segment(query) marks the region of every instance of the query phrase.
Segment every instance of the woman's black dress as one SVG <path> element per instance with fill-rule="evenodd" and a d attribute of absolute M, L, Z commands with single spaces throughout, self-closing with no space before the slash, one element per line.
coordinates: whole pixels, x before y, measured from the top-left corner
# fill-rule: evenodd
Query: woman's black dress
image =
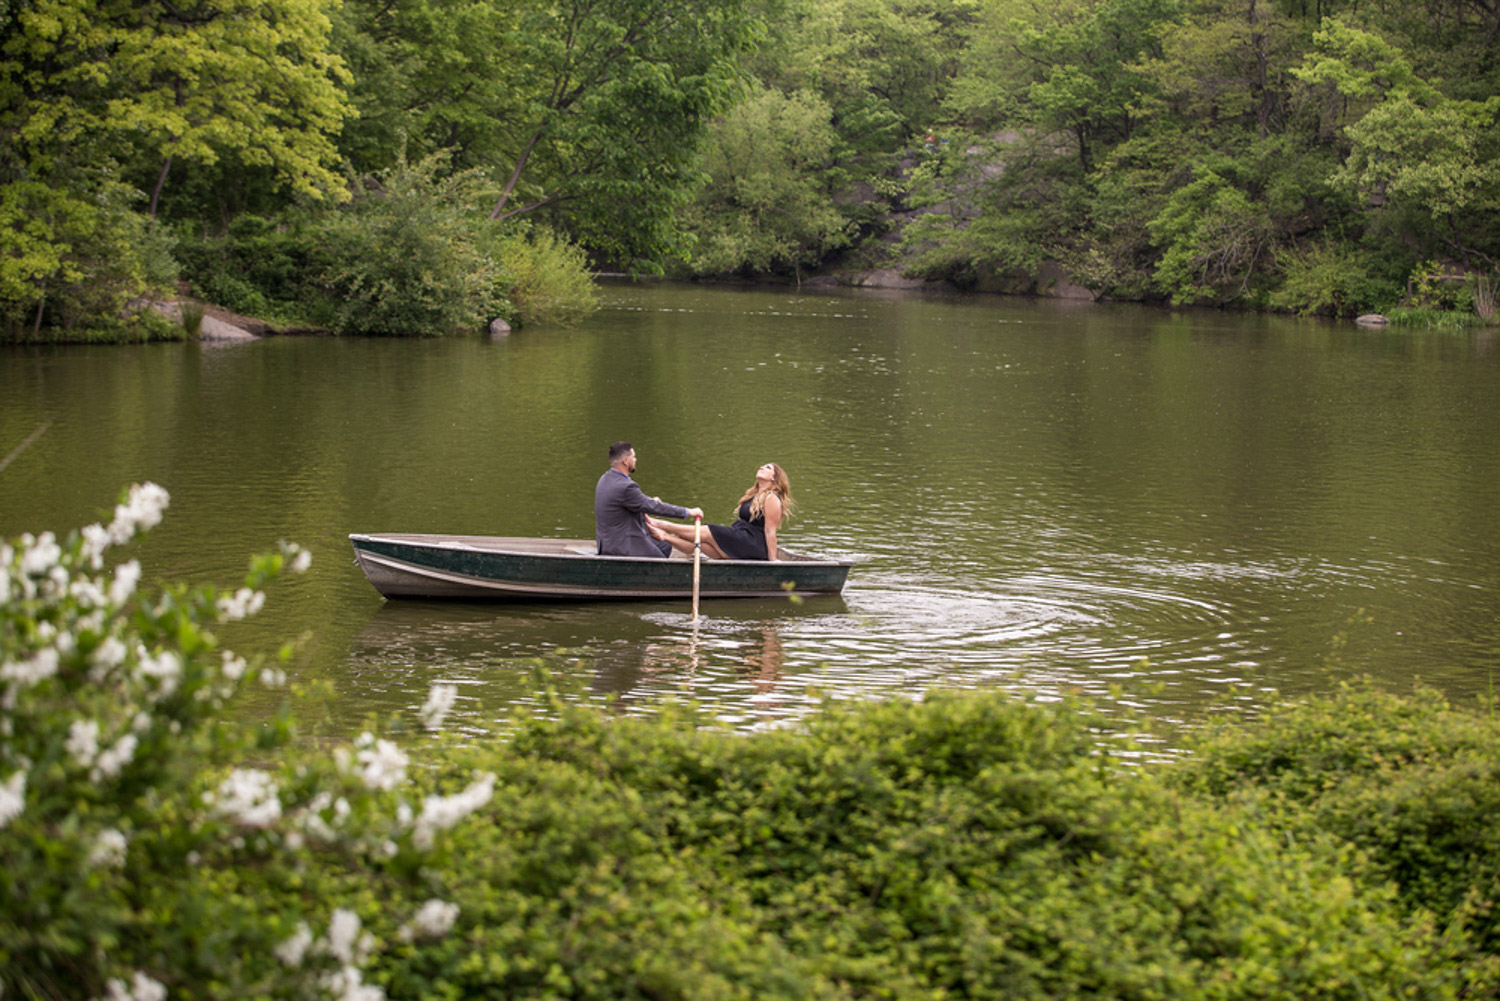
<path fill-rule="evenodd" d="M 750 500 L 744 500 L 740 506 L 737 521 L 729 526 L 711 524 L 707 526 L 715 543 L 729 558 L 749 560 L 769 560 L 765 530 L 765 524 L 763 512 L 752 520 L 750 516 Z"/>

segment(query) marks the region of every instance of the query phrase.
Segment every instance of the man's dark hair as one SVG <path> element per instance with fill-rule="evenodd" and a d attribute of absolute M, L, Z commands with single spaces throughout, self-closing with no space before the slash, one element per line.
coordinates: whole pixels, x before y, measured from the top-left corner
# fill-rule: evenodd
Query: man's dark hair
<path fill-rule="evenodd" d="M 635 448 L 629 441 L 618 441 L 611 445 L 609 449 L 609 464 L 612 466 L 616 464 Z"/>

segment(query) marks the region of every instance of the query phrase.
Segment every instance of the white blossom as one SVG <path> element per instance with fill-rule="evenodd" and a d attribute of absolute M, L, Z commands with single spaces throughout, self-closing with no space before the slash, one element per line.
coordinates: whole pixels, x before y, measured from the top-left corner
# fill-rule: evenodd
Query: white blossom
<path fill-rule="evenodd" d="M 92 776 L 96 781 L 100 778 L 114 778 L 133 758 L 139 739 L 133 734 L 125 734 L 113 745 L 98 756 Z"/>
<path fill-rule="evenodd" d="M 431 686 L 428 697 L 419 710 L 424 726 L 429 730 L 437 731 L 442 728 L 443 721 L 455 703 L 457 695 L 457 685 L 437 683 Z"/>
<path fill-rule="evenodd" d="M 115 978 L 108 982 L 104 1001 L 165 1001 L 167 994 L 166 988 L 161 983 L 137 970 L 132 976 L 131 983 L 128 987 L 123 980 Z"/>
<path fill-rule="evenodd" d="M 352 965 L 363 961 L 375 944 L 372 936 L 367 933 L 361 935 L 361 921 L 356 913 L 344 908 L 338 908 L 331 917 L 327 937 L 324 947 L 327 952 L 346 965 Z"/>
<path fill-rule="evenodd" d="M 382 989 L 377 986 L 363 984 L 361 971 L 356 966 L 346 966 L 324 977 L 322 986 L 334 1001 L 383 1001 L 385 996 Z"/>
<path fill-rule="evenodd" d="M 235 769 L 218 787 L 213 801 L 221 814 L 244 826 L 265 827 L 280 818 L 282 811 L 278 788 L 274 777 L 265 771 L 254 769 Z"/>
<path fill-rule="evenodd" d="M 95 649 L 91 657 L 94 664 L 106 673 L 124 662 L 128 654 L 128 650 L 124 643 L 116 636 L 109 636 Z"/>
<path fill-rule="evenodd" d="M 89 866 L 117 868 L 123 866 L 127 857 L 128 842 L 124 834 L 113 828 L 101 831 L 89 855 Z"/>
<path fill-rule="evenodd" d="M 266 599 L 264 593 L 243 587 L 236 591 L 234 595 L 219 598 L 217 605 L 221 621 L 235 621 L 257 614 Z"/>
<path fill-rule="evenodd" d="M 0 680 L 14 681 L 27 686 L 32 686 L 50 678 L 56 674 L 59 666 L 59 655 L 57 650 L 51 647 L 46 647 L 38 651 L 28 660 L 7 662 L 0 666 Z"/>
<path fill-rule="evenodd" d="M 309 568 L 312 560 L 312 555 L 310 550 L 298 548 L 295 554 L 288 565 L 290 571 L 299 574 L 306 572 Z"/>
<path fill-rule="evenodd" d="M 324 842 L 331 842 L 337 839 L 337 834 L 322 816 L 321 811 L 329 805 L 331 798 L 328 793 L 319 793 L 300 816 L 300 820 L 303 831 L 307 834 Z"/>
<path fill-rule="evenodd" d="M 356 753 L 361 766 L 361 778 L 367 788 L 391 791 L 405 781 L 406 767 L 409 762 L 408 756 L 392 741 L 382 739 L 372 742 Z"/>
<path fill-rule="evenodd" d="M 111 544 L 109 533 L 102 525 L 95 523 L 81 529 L 82 545 L 81 549 L 83 557 L 87 558 L 92 569 L 97 570 L 102 568 L 102 556 Z"/>
<path fill-rule="evenodd" d="M 104 591 L 94 579 L 87 577 L 79 577 L 73 581 L 69 588 L 69 595 L 83 608 L 91 609 L 107 604 L 108 599 Z"/>
<path fill-rule="evenodd" d="M 176 654 L 168 650 L 155 656 L 143 655 L 138 664 L 136 670 L 139 677 L 155 679 L 159 684 L 160 694 L 164 696 L 171 694 L 176 688 L 182 673 L 181 661 Z"/>
<path fill-rule="evenodd" d="M 131 560 L 116 566 L 109 592 L 109 601 L 116 605 L 123 605 L 134 593 L 141 576 L 141 566 L 138 560 Z"/>
<path fill-rule="evenodd" d="M 98 720 L 76 720 L 70 724 L 69 735 L 65 748 L 80 767 L 92 767 L 99 750 L 98 741 L 100 726 Z"/>
<path fill-rule="evenodd" d="M 286 965 L 294 968 L 300 966 L 309 948 L 313 942 L 313 937 L 306 923 L 299 923 L 297 930 L 293 935 L 276 946 L 273 951 L 276 956 Z"/>
<path fill-rule="evenodd" d="M 20 569 L 22 574 L 31 577 L 46 577 L 56 566 L 62 555 L 62 551 L 53 533 L 49 531 L 34 539 L 28 535 L 21 537 L 24 547 L 21 558 Z"/>
<path fill-rule="evenodd" d="M 436 833 L 452 828 L 463 819 L 489 802 L 496 778 L 495 774 L 485 772 L 462 792 L 450 797 L 429 796 L 425 799 L 422 811 L 417 819 L 413 835 L 413 842 L 420 850 L 427 850 L 432 847 Z"/>
<path fill-rule="evenodd" d="M 16 771 L 5 783 L 0 785 L 0 828 L 4 828 L 13 820 L 23 812 L 25 804 L 26 771 Z"/>
<path fill-rule="evenodd" d="M 427 900 L 413 917 L 398 932 L 400 939 L 409 942 L 419 938 L 437 938 L 446 934 L 453 926 L 461 910 L 457 904 L 435 899 Z"/>
<path fill-rule="evenodd" d="M 268 667 L 262 669 L 260 676 L 260 681 L 262 685 L 268 688 L 280 688 L 286 685 L 286 675 L 284 671 L 278 668 Z"/>
<path fill-rule="evenodd" d="M 237 656 L 230 651 L 225 650 L 222 655 L 223 659 L 222 672 L 226 679 L 237 682 L 244 674 L 248 665 L 244 658 Z"/>
<path fill-rule="evenodd" d="M 152 482 L 132 486 L 125 502 L 115 506 L 114 519 L 107 530 L 111 541 L 117 544 L 126 542 L 138 532 L 150 530 L 162 520 L 163 513 L 169 503 L 169 493 L 164 489 Z"/>
<path fill-rule="evenodd" d="M 7 604 L 11 599 L 11 582 L 8 562 L 8 558 L 2 563 L 0 563 L 0 604 Z"/>

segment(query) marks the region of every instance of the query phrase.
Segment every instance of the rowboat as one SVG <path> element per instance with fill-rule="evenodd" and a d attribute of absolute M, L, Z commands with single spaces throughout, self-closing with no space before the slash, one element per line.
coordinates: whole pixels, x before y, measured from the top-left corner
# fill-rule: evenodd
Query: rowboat
<path fill-rule="evenodd" d="M 419 534 L 350 534 L 357 562 L 372 585 L 385 597 L 450 598 L 493 600 L 544 599 L 673 599 L 692 595 L 693 560 L 680 554 L 662 558 L 598 556 L 594 540 Z M 808 557 L 779 548 L 777 561 L 702 559 L 699 595 L 704 598 L 823 594 L 840 593 L 854 560 Z"/>

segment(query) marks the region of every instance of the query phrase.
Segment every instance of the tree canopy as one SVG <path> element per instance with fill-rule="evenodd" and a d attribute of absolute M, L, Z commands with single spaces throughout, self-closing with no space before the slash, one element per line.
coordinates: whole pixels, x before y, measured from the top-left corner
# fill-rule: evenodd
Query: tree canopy
<path fill-rule="evenodd" d="M 192 0 L 156 5 L 130 0 L 0 0 L 0 322 L 9 330 L 67 327 L 184 276 L 194 283 L 195 242 L 234 233 L 335 235 L 402 164 L 436 163 L 465 183 L 433 183 L 475 246 L 580 248 L 594 267 L 754 276 L 877 266 L 979 286 L 1016 284 L 1056 267 L 1098 296 L 1342 313 L 1397 304 L 1420 276 L 1500 278 L 1500 7 L 1491 0 L 1058 0 L 523 0 Z M 243 280 L 222 260 L 215 269 L 219 288 Z M 501 240 L 516 236 L 548 230 L 562 242 Z M 286 253 L 310 261 L 319 253 L 311 241 Z M 303 294 L 334 296 L 304 280 Z"/>

